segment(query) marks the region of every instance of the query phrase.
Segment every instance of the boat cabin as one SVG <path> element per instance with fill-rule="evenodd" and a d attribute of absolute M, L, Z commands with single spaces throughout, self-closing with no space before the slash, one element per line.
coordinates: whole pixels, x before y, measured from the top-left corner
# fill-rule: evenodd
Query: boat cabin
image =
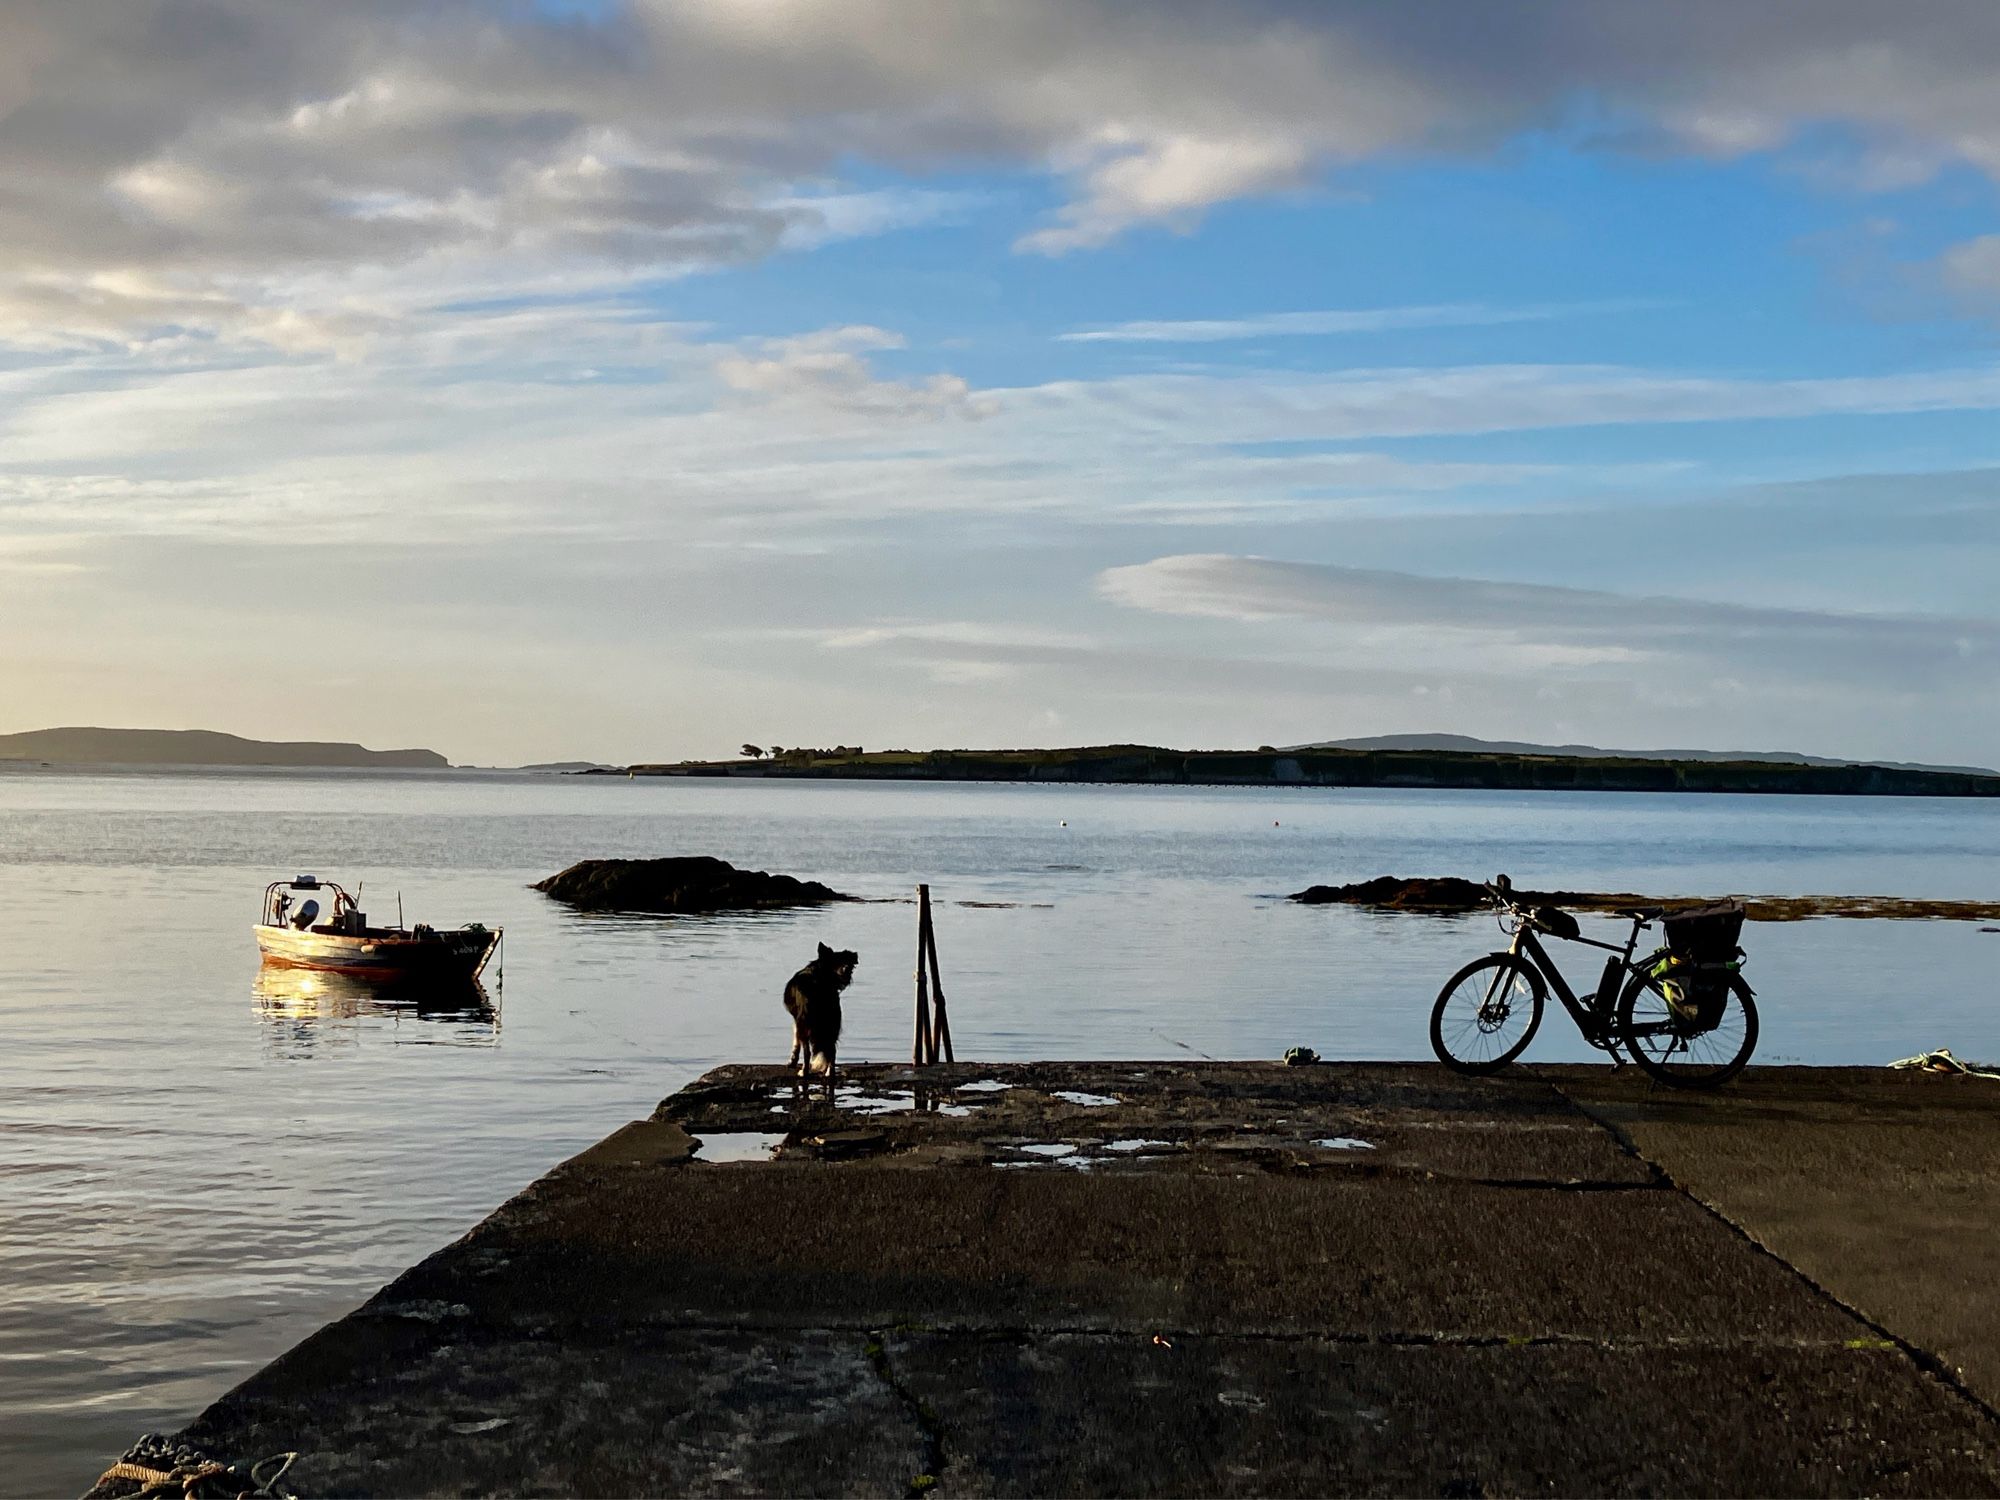
<path fill-rule="evenodd" d="M 332 936 L 360 936 L 370 931 L 356 900 L 336 882 L 322 880 L 310 875 L 299 875 L 288 881 L 274 881 L 266 888 L 261 925 Z M 322 895 L 332 902 L 331 913 L 323 913 Z M 381 931 L 401 932 L 400 927 Z"/>

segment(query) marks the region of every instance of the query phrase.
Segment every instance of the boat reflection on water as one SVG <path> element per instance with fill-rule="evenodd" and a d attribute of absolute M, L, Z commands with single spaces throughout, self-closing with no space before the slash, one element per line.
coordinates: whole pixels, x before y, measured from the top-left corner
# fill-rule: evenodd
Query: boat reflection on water
<path fill-rule="evenodd" d="M 252 985 L 256 1011 L 275 1049 L 288 1055 L 306 1055 L 320 1048 L 358 1045 L 365 1035 L 382 1035 L 395 1044 L 494 1046 L 499 1042 L 501 1011 L 493 995 L 476 979 L 449 981 L 410 978 L 371 980 L 329 972 L 265 965 L 258 969 Z"/>

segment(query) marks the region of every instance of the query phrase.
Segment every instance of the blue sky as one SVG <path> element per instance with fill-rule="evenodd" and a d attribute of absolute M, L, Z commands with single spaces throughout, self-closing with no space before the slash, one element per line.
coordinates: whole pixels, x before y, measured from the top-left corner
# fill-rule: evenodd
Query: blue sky
<path fill-rule="evenodd" d="M 61 723 L 161 725 L 436 747 L 462 763 L 723 753 L 742 741 L 924 746 L 1107 742 L 1244 745 L 1406 731 L 1994 763 L 2000 720 L 2000 225 L 2000 12 L 1942 2 L 1901 23 L 1871 5 L 1283 5 L 679 3 L 301 8 L 164 0 L 108 12 L 24 5 L 1 24 L 0 191 L 0 731 Z"/>

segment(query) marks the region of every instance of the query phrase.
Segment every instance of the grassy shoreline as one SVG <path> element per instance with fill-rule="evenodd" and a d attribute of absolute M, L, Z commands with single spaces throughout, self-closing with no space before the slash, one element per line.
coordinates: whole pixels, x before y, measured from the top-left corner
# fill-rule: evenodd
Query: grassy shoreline
<path fill-rule="evenodd" d="M 861 779 L 1010 782 L 1686 792 L 1831 795 L 2000 797 L 2000 776 L 1867 765 L 1824 765 L 1760 761 L 1708 761 L 1401 750 L 1201 751 L 1121 745 L 1056 749 L 892 751 L 790 751 L 773 758 L 638 764 L 626 768 L 626 775 L 772 779 Z"/>

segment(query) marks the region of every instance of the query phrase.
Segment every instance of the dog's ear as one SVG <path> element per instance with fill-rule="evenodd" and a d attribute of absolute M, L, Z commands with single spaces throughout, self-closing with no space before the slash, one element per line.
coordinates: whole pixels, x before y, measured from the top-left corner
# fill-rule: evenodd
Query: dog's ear
<path fill-rule="evenodd" d="M 834 951 L 830 949 L 827 945 L 822 942 L 818 944 L 818 956 L 822 961 L 834 957 Z"/>

